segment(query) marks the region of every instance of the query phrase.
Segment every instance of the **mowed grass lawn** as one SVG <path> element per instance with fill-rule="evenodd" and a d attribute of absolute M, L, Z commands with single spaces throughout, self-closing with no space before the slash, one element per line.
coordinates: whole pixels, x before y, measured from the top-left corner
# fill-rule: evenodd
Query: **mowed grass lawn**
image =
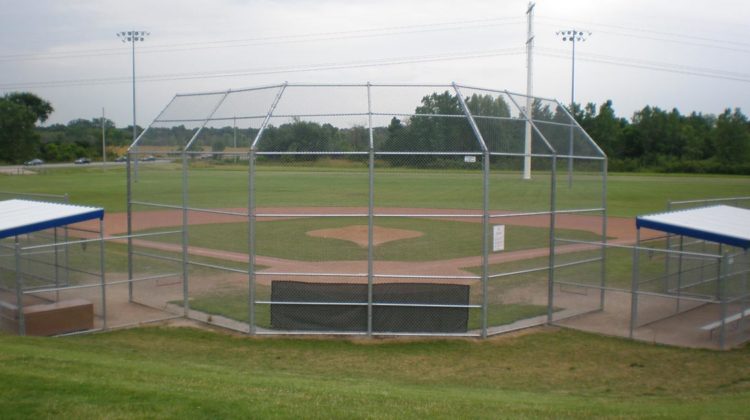
<path fill-rule="evenodd" d="M 193 329 L 159 327 L 55 338 L 18 337 L 0 334 L 0 418 L 364 418 L 601 418 L 605 417 L 750 418 L 750 347 L 724 352 L 673 348 L 550 328 L 487 340 L 365 339 L 331 339 L 249 338 Z M 367 206 L 366 174 L 350 168 L 290 168 L 259 167 L 258 206 Z M 707 198 L 750 195 L 749 177 L 609 174 L 608 197 L 610 215 L 626 217 L 664 209 L 667 200 Z M 475 208 L 482 193 L 476 172 L 395 169 L 382 171 L 375 185 L 378 206 L 456 208 Z M 0 192 L 70 193 L 71 202 L 101 206 L 110 212 L 125 210 L 125 170 L 93 167 L 52 170 L 34 176 L 0 176 Z M 246 168 L 239 166 L 191 170 L 189 198 L 191 205 L 202 207 L 244 207 L 247 203 Z M 493 209 L 543 209 L 550 186 L 540 176 L 529 182 L 518 182 L 515 174 L 493 174 Z M 134 189 L 136 200 L 180 203 L 181 174 L 173 165 L 141 165 L 141 177 Z M 588 207 L 600 184 L 594 177 L 580 177 L 578 187 L 560 194 L 561 203 Z"/>
<path fill-rule="evenodd" d="M 257 206 L 367 206 L 367 174 L 364 167 L 314 165 L 310 167 L 273 165 L 264 164 L 258 166 Z M 750 196 L 750 177 L 653 174 L 609 174 L 607 187 L 609 215 L 626 217 L 664 210 L 668 200 L 677 200 L 742 196 Z M 449 208 L 481 208 L 481 179 L 478 171 L 456 170 L 419 170 L 404 168 L 379 168 L 375 180 L 375 198 L 377 206 L 392 207 Z M 126 207 L 126 177 L 123 167 L 105 168 L 91 167 L 46 170 L 38 175 L 20 176 L 0 175 L 0 191 L 35 193 L 68 193 L 74 203 L 102 206 L 108 211 L 124 211 Z M 198 167 L 190 170 L 188 200 L 192 207 L 245 207 L 247 203 L 247 167 L 226 165 L 214 167 Z M 547 174 L 539 173 L 530 181 L 522 181 L 516 173 L 494 172 L 490 183 L 492 209 L 516 211 L 520 210 L 535 211 L 549 208 L 549 184 Z M 134 200 L 176 204 L 181 203 L 182 176 L 178 166 L 171 163 L 139 166 L 139 181 L 133 187 Z M 600 206 L 601 180 L 598 176 L 577 174 L 573 189 L 567 188 L 567 178 L 562 174 L 557 187 L 560 208 Z"/>
<path fill-rule="evenodd" d="M 608 418 L 652 417 L 657 418 L 746 418 L 750 413 L 750 348 L 724 352 L 670 348 L 564 330 L 544 329 L 535 333 L 481 340 L 440 340 L 256 339 L 185 328 L 160 327 L 123 330 L 109 333 L 59 338 L 22 338 L 0 334 L 0 418 Z"/>

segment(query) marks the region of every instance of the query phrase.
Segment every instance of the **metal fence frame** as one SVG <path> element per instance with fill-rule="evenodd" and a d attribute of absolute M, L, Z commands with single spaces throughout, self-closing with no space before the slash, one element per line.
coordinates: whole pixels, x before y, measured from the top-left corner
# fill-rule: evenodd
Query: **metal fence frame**
<path fill-rule="evenodd" d="M 750 295 L 748 284 L 750 266 L 748 251 L 720 244 L 667 233 L 645 239 L 637 228 L 635 244 L 631 245 L 562 239 L 556 240 L 562 244 L 576 244 L 593 248 L 601 246 L 608 250 L 619 249 L 631 255 L 630 283 L 608 284 L 603 274 L 601 286 L 595 286 L 589 283 L 565 280 L 562 284 L 588 289 L 598 289 L 603 293 L 614 293 L 629 297 L 629 309 L 611 315 L 627 317 L 627 329 L 621 333 L 616 333 L 612 330 L 594 329 L 590 326 L 577 327 L 575 322 L 555 318 L 554 323 L 561 326 L 578 328 L 667 344 L 680 344 L 673 338 L 660 339 L 645 333 L 647 329 L 658 328 L 656 324 L 696 310 L 705 314 L 690 321 L 682 321 L 685 329 L 693 328 L 690 333 L 700 341 L 697 345 L 712 348 L 725 349 L 750 339 L 747 328 L 750 311 Z M 696 200 L 671 201 L 666 204 L 669 211 L 684 207 L 688 208 L 723 203 L 744 207 L 750 206 L 750 196 Z M 644 299 L 659 303 L 659 310 L 641 319 L 642 311 L 653 311 L 657 306 L 641 303 Z M 604 310 L 604 306 L 579 314 L 584 315 Z M 655 270 L 662 264 L 662 269 L 646 273 L 649 267 Z M 645 268 L 644 260 L 655 260 Z M 565 269 L 564 264 L 555 267 Z M 691 324 L 697 322 L 706 325 Z M 732 335 L 730 341 L 730 323 Z"/>
<path fill-rule="evenodd" d="M 719 348 L 726 349 L 727 328 L 726 324 L 728 305 L 736 301 L 747 302 L 750 298 L 750 294 L 735 296 L 730 295 L 727 291 L 726 284 L 729 278 L 737 274 L 744 275 L 745 281 L 749 272 L 732 273 L 729 269 L 730 261 L 741 255 L 741 251 L 731 251 L 732 247 L 718 244 L 718 251 L 715 256 L 718 260 L 717 266 L 718 270 L 716 275 L 717 287 L 715 298 L 711 301 L 720 304 L 721 310 L 719 332 Z M 668 200 L 667 205 L 667 211 L 672 211 L 678 208 L 692 208 L 720 204 L 733 205 L 739 207 L 750 208 L 750 196 L 689 200 Z M 682 272 L 682 257 L 685 253 L 685 236 L 667 234 L 666 239 L 667 250 L 677 249 L 679 253 L 677 259 L 677 273 Z M 667 275 L 670 274 L 672 258 L 668 256 L 665 261 Z M 695 243 L 700 245 L 704 251 L 708 241 L 699 240 Z M 740 323 L 745 317 L 743 309 Z M 674 237 L 678 238 L 677 242 L 673 243 Z"/>
<path fill-rule="evenodd" d="M 109 329 L 107 324 L 105 254 L 104 221 L 99 219 L 97 231 L 67 226 L 51 228 L 53 235 L 50 241 L 44 238 L 38 243 L 23 246 L 19 236 L 14 236 L 12 245 L 0 245 L 0 249 L 11 252 L 14 257 L 14 275 L 15 309 L 18 326 L 17 333 L 22 336 L 26 334 L 25 310 L 24 296 L 50 293 L 54 293 L 56 297 L 50 301 L 55 302 L 61 293 L 84 288 L 100 288 L 101 322 L 101 327 L 93 330 L 103 330 Z M 69 247 L 77 245 L 85 246 L 91 243 L 99 244 L 99 264 L 96 272 L 87 271 L 74 267 L 69 258 Z M 52 278 L 41 276 L 25 271 L 22 264 L 23 260 L 38 265 L 49 265 L 53 266 Z M 95 284 L 76 285 L 70 284 L 69 277 L 71 272 L 97 277 L 100 281 Z M 98 236 L 96 238 L 70 240 L 67 232 L 72 232 L 73 237 L 82 233 Z M 53 263 L 47 263 L 33 258 L 46 254 L 54 254 Z M 28 279 L 47 283 L 43 286 L 39 287 L 33 287 L 27 284 Z M 67 194 L 63 196 L 44 194 L 34 196 L 46 198 L 67 198 Z M 65 234 L 64 240 L 59 240 L 58 230 L 62 230 Z M 20 194 L 20 196 L 29 197 L 33 194 Z M 41 231 L 32 233 L 37 236 Z M 64 254 L 60 256 L 60 248 Z"/>
<path fill-rule="evenodd" d="M 379 305 L 371 296 L 375 280 L 387 277 L 374 271 L 374 218 L 387 215 L 376 213 L 374 199 L 375 159 L 380 156 L 417 154 L 432 155 L 476 155 L 482 158 L 482 215 L 470 214 L 482 218 L 482 275 L 467 277 L 480 280 L 482 292 L 480 337 L 485 337 L 508 330 L 500 329 L 490 330 L 487 319 L 488 303 L 489 260 L 491 233 L 491 221 L 509 215 L 493 213 L 490 207 L 490 165 L 492 157 L 514 157 L 528 159 L 548 159 L 550 163 L 549 209 L 545 211 L 519 212 L 515 215 L 549 215 L 549 239 L 548 266 L 536 269 L 547 271 L 548 285 L 547 316 L 538 323 L 551 322 L 554 309 L 553 292 L 555 287 L 556 219 L 560 213 L 592 213 L 601 215 L 602 274 L 604 271 L 604 251 L 607 239 L 606 216 L 606 156 L 596 144 L 577 123 L 564 106 L 554 99 L 532 98 L 502 90 L 487 89 L 455 84 L 294 84 L 286 83 L 256 88 L 176 95 L 129 148 L 127 166 L 128 257 L 129 299 L 133 301 L 133 257 L 135 253 L 133 241 L 133 205 L 178 209 L 182 211 L 181 246 L 181 258 L 183 293 L 183 316 L 191 317 L 189 297 L 189 266 L 202 264 L 189 260 L 189 212 L 221 212 L 216 210 L 191 208 L 188 195 L 188 176 L 189 156 L 196 154 L 190 148 L 225 100 L 234 93 L 265 89 L 278 89 L 265 115 L 246 116 L 263 119 L 256 136 L 246 154 L 248 161 L 247 185 L 248 195 L 247 212 L 232 213 L 247 218 L 248 234 L 247 282 L 248 286 L 248 334 L 283 333 L 278 331 L 258 331 L 255 318 L 255 305 L 269 303 L 256 299 L 256 277 L 268 274 L 256 271 L 256 219 L 264 215 L 257 212 L 256 187 L 256 159 L 264 155 L 345 154 L 366 157 L 368 162 L 368 208 L 366 214 L 357 214 L 368 218 L 368 256 L 366 273 L 270 273 L 300 276 L 337 275 L 367 279 L 368 296 L 367 305 L 367 330 L 361 333 L 368 336 L 379 335 L 372 328 L 372 310 Z M 358 152 L 329 151 L 311 152 L 262 152 L 258 147 L 280 101 L 288 89 L 309 87 L 337 89 L 347 87 L 364 88 L 367 92 L 367 113 L 355 114 L 368 118 L 369 150 Z M 480 148 L 480 152 L 385 152 L 376 150 L 373 140 L 373 116 L 382 114 L 373 112 L 370 92 L 372 87 L 418 87 L 446 89 L 454 92 L 460 103 L 463 115 L 428 115 L 437 118 L 464 118 L 468 123 Z M 145 152 L 139 151 L 140 142 L 147 136 L 155 123 L 192 122 L 197 128 L 193 135 L 180 150 L 169 155 L 182 166 L 182 203 L 178 206 L 138 201 L 133 198 L 133 185 L 138 182 L 137 166 L 134 165 Z M 470 89 L 503 96 L 526 125 L 527 133 L 533 133 L 544 145 L 547 150 L 543 153 L 526 150 L 520 153 L 492 151 L 487 145 L 471 111 L 464 100 L 462 89 Z M 558 210 L 556 203 L 558 178 L 557 161 L 561 158 L 570 160 L 568 183 L 573 183 L 572 162 L 577 159 L 600 161 L 602 183 L 599 207 L 594 208 Z M 550 123 L 570 127 L 570 148 L 563 153 L 558 153 L 539 128 L 536 120 L 513 97 L 524 98 L 528 104 L 537 99 L 549 101 L 567 118 L 568 124 Z M 173 103 L 181 97 L 216 95 L 220 98 L 207 114 L 188 119 L 172 119 L 162 118 Z M 573 149 L 573 136 L 574 130 L 594 151 L 595 155 L 576 155 Z M 294 116 L 303 117 L 320 116 L 312 113 Z M 236 272 L 245 272 L 227 267 L 218 267 Z M 405 214 L 394 216 L 414 217 L 419 215 Z M 476 305 L 465 305 L 466 308 L 478 309 Z M 306 216 L 324 216 L 320 214 L 306 214 Z M 296 330 L 294 333 L 311 333 Z M 602 294 L 601 307 L 605 303 Z M 427 333 L 411 335 L 434 335 Z M 416 306 L 410 303 L 401 306 Z"/>

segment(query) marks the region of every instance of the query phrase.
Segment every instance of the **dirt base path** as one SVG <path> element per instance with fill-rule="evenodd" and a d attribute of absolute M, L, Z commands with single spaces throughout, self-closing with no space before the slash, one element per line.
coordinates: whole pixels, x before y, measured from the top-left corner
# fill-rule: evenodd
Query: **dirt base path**
<path fill-rule="evenodd" d="M 374 268 L 379 274 L 394 275 L 403 274 L 431 276 L 476 276 L 465 268 L 481 266 L 482 256 L 460 258 L 434 261 L 375 261 Z M 261 256 L 256 256 L 256 263 L 266 267 L 265 272 L 345 273 L 350 274 L 367 273 L 367 261 L 303 261 Z M 473 210 L 406 208 L 375 208 L 377 214 L 406 214 L 476 223 L 481 223 L 481 212 Z M 340 214 L 366 216 L 367 208 L 295 207 L 273 208 L 257 208 L 257 221 L 278 220 L 277 214 L 305 216 L 311 214 Z M 135 228 L 139 230 L 181 226 L 182 210 L 154 210 L 134 213 Z M 189 225 L 222 223 L 237 223 L 247 220 L 247 208 L 219 209 L 236 214 L 224 214 L 190 211 L 188 215 Z M 607 234 L 610 243 L 631 244 L 636 241 L 635 224 L 632 218 L 609 217 L 607 223 Z M 557 228 L 587 231 L 601 235 L 602 226 L 600 216 L 563 214 L 556 217 Z M 548 248 L 523 250 L 490 254 L 490 264 L 544 257 L 548 255 Z M 537 227 L 549 227 L 549 215 L 496 217 L 492 219 L 492 223 Z M 240 262 L 248 262 L 248 254 L 190 246 L 188 252 L 193 255 Z M 127 213 L 107 213 L 105 217 L 105 234 L 109 236 L 127 233 Z M 137 246 L 180 253 L 181 245 L 144 240 L 133 240 Z M 571 244 L 556 247 L 557 254 L 596 249 L 595 245 Z M 652 237 L 655 232 L 646 232 L 642 239 Z M 265 280 L 273 280 L 272 276 L 259 276 Z M 476 217 L 451 217 L 460 215 L 471 215 Z M 494 215 L 503 216 L 499 211 Z"/>
<path fill-rule="evenodd" d="M 346 208 L 338 207 L 265 207 L 256 209 L 257 221 L 280 220 L 273 214 L 293 215 L 305 216 L 311 214 L 336 214 L 367 217 L 367 208 L 353 207 Z M 467 222 L 481 223 L 482 213 L 475 210 L 448 209 L 400 208 L 375 208 L 375 214 L 390 215 L 405 214 Z M 134 223 L 139 231 L 155 228 L 181 226 L 182 210 L 154 210 L 134 213 Z M 234 223 L 246 221 L 247 208 L 211 209 L 236 214 L 234 215 L 192 211 L 188 212 L 189 225 L 196 225 L 220 223 Z M 565 214 L 557 214 L 556 226 L 562 229 L 581 230 L 601 234 L 602 227 L 600 217 L 591 215 Z M 634 218 L 608 217 L 607 222 L 607 236 L 623 242 L 635 242 L 636 232 Z M 507 224 L 534 227 L 549 227 L 549 214 L 502 217 L 509 212 L 496 211 L 491 221 L 494 224 Z M 127 233 L 127 213 L 105 213 L 105 234 L 110 235 Z M 457 216 L 471 215 L 477 217 L 459 217 Z"/>

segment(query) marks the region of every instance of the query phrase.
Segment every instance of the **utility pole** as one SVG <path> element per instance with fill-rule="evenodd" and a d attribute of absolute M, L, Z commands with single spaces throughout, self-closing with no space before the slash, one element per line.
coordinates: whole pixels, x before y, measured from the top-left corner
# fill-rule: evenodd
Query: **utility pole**
<path fill-rule="evenodd" d="M 527 21 L 528 25 L 527 32 L 526 50 L 527 56 L 527 88 L 526 112 L 528 120 L 532 118 L 532 113 L 533 101 L 532 97 L 533 93 L 533 43 L 534 39 L 533 30 L 533 11 L 535 6 L 535 2 L 529 2 L 527 10 Z M 532 141 L 532 128 L 530 122 L 527 120 L 525 128 L 524 162 L 523 179 L 527 180 L 531 179 L 531 163 Z"/>

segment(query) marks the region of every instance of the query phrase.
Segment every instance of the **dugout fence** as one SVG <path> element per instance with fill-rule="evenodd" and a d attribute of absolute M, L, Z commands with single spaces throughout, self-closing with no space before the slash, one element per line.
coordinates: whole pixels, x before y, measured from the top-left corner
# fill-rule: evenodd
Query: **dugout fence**
<path fill-rule="evenodd" d="M 735 347 L 750 339 L 748 276 L 750 270 L 747 247 L 722 243 L 722 238 L 700 232 L 677 234 L 644 226 L 638 228 L 635 240 L 623 243 L 611 242 L 606 244 L 604 257 L 607 262 L 603 273 L 581 271 L 587 264 L 568 266 L 561 260 L 555 280 L 570 291 L 580 293 L 582 306 L 593 309 L 602 302 L 601 310 L 588 312 L 583 315 L 552 321 L 559 325 L 605 334 L 632 338 L 644 341 L 688 347 L 723 349 Z M 666 216 L 685 210 L 699 210 L 711 218 L 710 206 L 729 204 L 736 211 L 749 208 L 750 200 L 746 197 L 668 202 Z M 585 262 L 587 257 L 597 260 L 591 251 L 581 251 L 575 259 Z M 562 239 L 564 243 L 595 247 L 597 243 Z M 700 223 L 684 225 L 692 229 L 700 229 Z"/>

